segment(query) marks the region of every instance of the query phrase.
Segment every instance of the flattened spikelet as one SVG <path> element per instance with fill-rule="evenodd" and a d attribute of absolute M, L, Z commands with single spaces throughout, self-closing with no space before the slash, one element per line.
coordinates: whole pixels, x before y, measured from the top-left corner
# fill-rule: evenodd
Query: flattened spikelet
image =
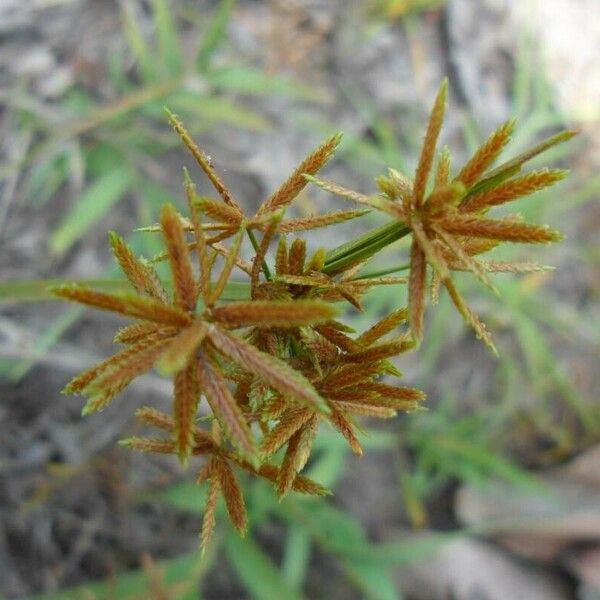
<path fill-rule="evenodd" d="M 297 197 L 300 192 L 307 184 L 307 180 L 304 176 L 304 174 L 312 175 L 319 171 L 330 158 L 341 140 L 341 134 L 337 134 L 326 141 L 301 162 L 293 173 L 280 187 L 271 197 L 264 202 L 259 211 L 260 214 L 276 210 L 288 204 Z"/>
<path fill-rule="evenodd" d="M 287 273 L 288 256 L 287 241 L 286 236 L 281 236 L 278 243 L 275 262 L 276 270 L 276 275 L 283 275 Z"/>
<path fill-rule="evenodd" d="M 402 339 L 394 341 L 372 346 L 363 350 L 343 355 L 341 358 L 343 362 L 360 363 L 365 363 L 383 360 L 397 355 L 413 348 L 415 343 L 410 340 Z"/>
<path fill-rule="evenodd" d="M 330 418 L 331 421 L 334 426 L 347 440 L 354 454 L 360 457 L 363 455 L 363 449 L 354 431 L 354 427 L 350 421 L 338 410 L 334 410 Z"/>
<path fill-rule="evenodd" d="M 255 300 L 250 302 L 236 302 L 214 309 L 212 315 L 218 321 L 233 327 L 255 326 L 278 327 L 285 328 L 302 326 L 330 320 L 339 312 L 332 306 L 323 302 L 311 300 L 281 301 Z"/>
<path fill-rule="evenodd" d="M 511 242 L 530 243 L 547 243 L 559 241 L 563 238 L 562 234 L 545 226 L 526 224 L 517 222 L 513 219 L 486 219 L 464 216 L 457 217 L 442 220 L 441 226 L 449 233 Z"/>
<path fill-rule="evenodd" d="M 425 255 L 417 243 L 414 240 L 411 247 L 411 268 L 410 272 L 408 293 L 409 299 L 408 307 L 409 311 L 409 321 L 412 334 L 417 343 L 422 339 L 423 333 L 423 326 L 425 307 L 426 275 L 426 264 Z"/>
<path fill-rule="evenodd" d="M 444 285 L 448 291 L 451 298 L 456 307 L 465 320 L 469 323 L 474 330 L 478 339 L 481 339 L 488 347 L 494 355 L 498 356 L 498 352 L 485 326 L 466 304 L 454 285 L 451 281 L 445 281 Z"/>
<path fill-rule="evenodd" d="M 214 475 L 218 477 L 221 489 L 230 518 L 232 523 L 240 535 L 244 536 L 247 530 L 248 524 L 247 513 L 244 500 L 241 489 L 230 466 L 223 460 L 215 460 L 213 468 Z"/>
<path fill-rule="evenodd" d="M 421 154 L 415 175 L 413 196 L 415 207 L 420 207 L 422 203 L 426 188 L 429 175 L 435 154 L 436 146 L 443 122 L 444 116 L 448 85 L 446 78 L 442 83 L 440 87 L 430 115 L 429 121 L 422 148 Z"/>
<path fill-rule="evenodd" d="M 204 508 L 204 512 L 201 533 L 201 539 L 200 543 L 201 553 L 203 556 L 209 544 L 214 530 L 217 504 L 220 488 L 220 483 L 219 479 L 213 471 L 214 469 L 211 464 L 211 476 L 209 482 L 209 486 L 206 503 Z"/>
<path fill-rule="evenodd" d="M 309 420 L 290 438 L 286 452 L 282 464 L 277 484 L 277 493 L 280 499 L 284 497 L 292 487 L 293 482 L 296 476 L 304 467 L 308 459 L 317 432 L 318 424 L 318 417 L 314 413 Z"/>
<path fill-rule="evenodd" d="M 401 324 L 405 323 L 408 317 L 408 308 L 402 308 L 391 313 L 379 321 L 369 329 L 359 336 L 356 341 L 363 346 L 368 346 L 375 342 L 388 333 L 392 331 Z"/>
<path fill-rule="evenodd" d="M 333 212 L 328 214 L 315 216 L 282 220 L 279 226 L 280 233 L 289 233 L 310 230 L 329 226 L 345 222 L 363 216 L 371 211 L 367 209 L 360 209 L 358 210 Z"/>
<path fill-rule="evenodd" d="M 284 413 L 279 422 L 264 438 L 261 447 L 261 451 L 265 456 L 269 456 L 278 450 L 306 423 L 311 419 L 314 413 L 311 410 L 302 408 L 293 408 Z"/>
<path fill-rule="evenodd" d="M 467 188 L 476 183 L 492 164 L 502 151 L 511 137 L 515 124 L 515 120 L 511 119 L 498 128 L 475 153 L 471 159 L 464 166 L 456 177 L 456 181 L 462 182 Z"/>
<path fill-rule="evenodd" d="M 169 454 L 173 454 L 175 450 L 175 443 L 171 440 L 167 440 L 159 438 L 130 437 L 119 441 L 119 445 L 125 448 L 132 450 L 146 453 Z"/>
<path fill-rule="evenodd" d="M 171 271 L 173 276 L 174 296 L 175 304 L 186 310 L 190 311 L 195 308 L 196 300 L 196 287 L 194 281 L 191 263 L 184 231 L 175 209 L 172 204 L 165 204 L 161 212 L 161 226 L 166 247 Z"/>
<path fill-rule="evenodd" d="M 115 343 L 126 344 L 130 344 L 141 340 L 159 331 L 160 326 L 155 323 L 147 322 L 137 322 L 118 330 L 113 340 Z M 163 330 L 167 329 L 169 331 L 169 335 L 173 335 L 178 332 L 176 328 L 162 328 Z"/>
<path fill-rule="evenodd" d="M 216 190 L 224 201 L 227 204 L 242 214 L 241 209 L 217 174 L 210 161 L 192 139 L 180 120 L 174 114 L 167 110 L 167 115 L 172 126 L 183 142 L 188 148 L 196 160 L 200 167 L 207 176 Z"/>
<path fill-rule="evenodd" d="M 498 186 L 469 198 L 460 206 L 461 212 L 475 212 L 505 203 L 534 193 L 540 190 L 553 185 L 564 178 L 568 175 L 568 171 L 557 169 L 543 169 L 545 170 L 535 171 L 522 176 L 511 179 Z"/>
<path fill-rule="evenodd" d="M 328 413 L 328 407 L 305 376 L 277 358 L 261 351 L 251 344 L 224 331 L 215 328 L 209 335 L 211 340 L 217 349 L 225 356 L 249 372 L 259 375 L 270 385 L 281 393 L 307 405 L 321 412 Z"/>
<path fill-rule="evenodd" d="M 240 225 L 242 218 L 241 214 L 234 208 L 222 202 L 206 197 L 196 197 L 194 200 L 194 204 L 200 208 L 203 212 L 211 218 L 223 223 L 227 223 L 236 227 Z"/>
<path fill-rule="evenodd" d="M 231 393 L 219 369 L 214 367 L 209 359 L 202 355 L 198 359 L 198 364 L 200 368 L 200 379 L 203 390 L 214 414 L 236 448 L 245 456 L 252 458 L 255 452 L 254 441 L 249 427 L 242 412 Z"/>
<path fill-rule="evenodd" d="M 174 434 L 178 457 L 184 465 L 192 453 L 194 442 L 194 435 L 195 419 L 200 395 L 199 378 L 197 361 L 191 360 L 186 367 L 175 374 L 174 381 L 174 404 L 173 409 L 175 430 Z"/>
<path fill-rule="evenodd" d="M 73 301 L 100 309 L 114 312 L 134 318 L 177 326 L 186 325 L 190 320 L 190 316 L 179 309 L 150 298 L 122 293 L 111 294 L 92 290 L 75 284 L 68 284 L 49 289 L 55 295 Z"/>
<path fill-rule="evenodd" d="M 167 296 L 160 282 L 156 273 L 152 267 L 141 262 L 133 253 L 131 249 L 119 235 L 114 232 L 109 232 L 109 237 L 114 255 L 120 266 L 133 287 L 138 293 L 145 294 L 163 302 L 167 302 Z"/>
<path fill-rule="evenodd" d="M 295 238 L 289 250 L 287 272 L 291 275 L 300 275 L 303 273 L 306 256 L 306 242 L 300 238 Z"/>
<path fill-rule="evenodd" d="M 183 369 L 202 342 L 208 333 L 209 325 L 202 321 L 195 321 L 182 331 L 165 345 L 160 357 L 157 367 L 161 373 L 169 375 L 177 372 Z"/>

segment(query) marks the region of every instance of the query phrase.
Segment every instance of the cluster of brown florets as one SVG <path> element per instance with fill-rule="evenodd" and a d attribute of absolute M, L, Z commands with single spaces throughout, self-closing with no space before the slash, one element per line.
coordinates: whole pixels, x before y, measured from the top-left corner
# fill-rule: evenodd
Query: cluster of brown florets
<path fill-rule="evenodd" d="M 200 196 L 186 170 L 185 187 L 189 216 L 180 215 L 170 203 L 162 208 L 160 224 L 145 229 L 162 233 L 166 252 L 155 260 L 167 260 L 172 281 L 161 282 L 152 263 L 136 257 L 121 237 L 111 232 L 112 251 L 135 292 L 109 294 L 70 284 L 54 289 L 57 296 L 134 318 L 134 323 L 118 331 L 115 340 L 124 349 L 73 379 L 64 391 L 87 396 L 84 415 L 105 408 L 131 381 L 153 367 L 173 378 L 173 409 L 170 415 L 145 406 L 136 413 L 141 422 L 164 432 L 161 438 L 130 438 L 121 443 L 135 450 L 177 455 L 183 463 L 193 456 L 204 456 L 197 482 L 210 482 L 202 531 L 202 548 L 206 547 L 214 527 L 217 498 L 222 493 L 233 524 L 242 533 L 247 529 L 247 516 L 236 468 L 272 482 L 280 498 L 291 490 L 314 495 L 326 495 L 329 490 L 300 474 L 308 460 L 320 423 L 334 427 L 348 442 L 355 455 L 363 454 L 356 427 L 359 417 L 388 418 L 418 408 L 425 397 L 421 391 L 394 383 L 400 373 L 390 359 L 413 348 L 422 336 L 426 289 L 435 297 L 443 285 L 459 311 L 488 345 L 495 350 L 488 332 L 462 299 L 450 277 L 452 271 L 470 271 L 490 287 L 489 272 L 527 272 L 540 267 L 531 263 L 508 263 L 479 260 L 479 255 L 505 241 L 531 243 L 555 242 L 561 236 L 548 228 L 522 223 L 518 217 L 490 218 L 486 214 L 493 207 L 545 188 L 563 178 L 566 172 L 546 169 L 518 175 L 525 161 L 571 136 L 573 132 L 560 133 L 492 171 L 491 167 L 511 135 L 512 121 L 499 128 L 456 175 L 452 177 L 448 150 L 439 153 L 433 185 L 429 184 L 443 117 L 447 85 L 442 84 L 432 112 L 416 174 L 412 180 L 394 170 L 377 180 L 379 193 L 368 196 L 315 177 L 336 149 L 341 136 L 334 136 L 309 155 L 254 215 L 248 217 L 174 114 L 168 117 L 220 198 Z M 342 305 L 361 311 L 361 297 L 374 286 L 404 284 L 408 280 L 388 274 L 363 274 L 364 263 L 393 241 L 411 235 L 408 308 L 400 307 L 358 334 L 337 318 Z M 297 234 L 361 217 L 374 208 L 394 217 L 388 224 L 332 250 L 318 249 L 308 256 L 306 241 Z M 285 218 L 284 212 L 309 181 L 369 208 L 301 218 Z M 225 301 L 233 270 L 244 274 L 246 299 Z M 247 237 L 255 251 L 250 263 L 241 259 L 240 248 Z M 210 419 L 198 421 L 200 399 L 206 398 Z M 276 247 L 273 264 L 269 266 L 271 246 Z M 274 459 L 283 448 L 281 460 Z"/>

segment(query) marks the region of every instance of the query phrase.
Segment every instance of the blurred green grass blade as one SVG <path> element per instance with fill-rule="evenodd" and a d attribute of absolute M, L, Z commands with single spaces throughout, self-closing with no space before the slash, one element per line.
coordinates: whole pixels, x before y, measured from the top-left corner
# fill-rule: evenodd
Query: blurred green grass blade
<path fill-rule="evenodd" d="M 196 59 L 196 66 L 198 71 L 202 73 L 206 71 L 215 52 L 225 38 L 227 33 L 227 27 L 233 8 L 235 4 L 235 0 L 221 0 L 219 5 L 202 36 L 201 44 Z"/>
<path fill-rule="evenodd" d="M 402 600 L 403 597 L 394 582 L 390 575 L 385 568 L 372 564 L 365 564 L 358 560 L 344 559 L 341 563 L 348 577 L 352 582 L 364 595 L 365 600 Z"/>
<path fill-rule="evenodd" d="M 343 474 L 346 458 L 348 451 L 347 447 L 338 448 L 332 447 L 324 452 L 313 462 L 307 472 L 307 476 L 328 488 L 333 489 Z"/>
<path fill-rule="evenodd" d="M 310 538 L 308 532 L 298 524 L 291 524 L 289 528 L 285 544 L 282 568 L 282 576 L 290 586 L 296 589 L 301 589 L 306 578 L 309 564 L 311 545 Z"/>
<path fill-rule="evenodd" d="M 103 218 L 113 205 L 121 199 L 133 182 L 133 175 L 128 165 L 122 164 L 121 166 L 115 167 L 96 179 L 83 193 L 66 215 L 53 233 L 50 240 L 50 249 L 57 254 L 62 254 Z"/>
<path fill-rule="evenodd" d="M 52 324 L 35 340 L 35 344 L 31 355 L 16 362 L 5 374 L 13 381 L 18 382 L 22 380 L 27 374 L 37 363 L 57 342 L 72 325 L 81 317 L 85 310 L 83 307 L 76 306 L 68 308 L 62 315 L 52 321 Z"/>
<path fill-rule="evenodd" d="M 48 301 L 62 301 L 49 291 L 49 287 L 65 284 L 76 284 L 106 292 L 116 292 L 131 291 L 131 286 L 125 279 L 109 278 L 102 279 L 86 279 L 82 280 L 68 279 L 37 280 L 0 282 L 0 303 L 14 303 Z M 249 284 L 245 282 L 228 282 L 221 299 L 225 301 L 246 300 L 250 298 L 250 291 Z M 162 281 L 168 290 L 172 288 L 171 281 Z"/>
<path fill-rule="evenodd" d="M 199 94 L 191 92 L 182 91 L 170 97 L 168 101 L 169 108 L 175 112 L 190 115 L 197 119 L 211 123 L 221 123 L 253 130 L 262 130 L 270 128 L 271 124 L 265 117 L 251 110 L 220 97 Z"/>
<path fill-rule="evenodd" d="M 304 597 L 284 580 L 285 579 L 267 554 L 266 555 L 249 535 L 244 539 L 240 538 L 239 534 L 230 528 L 227 532 L 225 538 L 225 547 L 228 559 L 240 581 L 249 593 L 251 597 L 257 600 L 300 600 Z"/>
<path fill-rule="evenodd" d="M 202 515 L 204 511 L 206 492 L 206 486 L 202 486 L 188 481 L 172 485 L 162 490 L 143 495 L 140 499 L 146 501 L 163 503 L 185 512 Z"/>
<path fill-rule="evenodd" d="M 366 565 L 376 565 L 382 567 L 397 567 L 412 564 L 424 560 L 438 552 L 444 545 L 468 535 L 466 530 L 438 533 L 430 535 L 414 537 L 410 535 L 408 539 L 377 544 L 362 548 L 354 547 L 349 548 L 347 555 Z"/>
<path fill-rule="evenodd" d="M 182 52 L 176 24 L 173 16 L 174 4 L 172 5 L 166 0 L 153 0 L 152 3 L 157 34 L 159 57 L 164 64 L 165 70 L 171 77 L 181 74 L 184 64 Z"/>
<path fill-rule="evenodd" d="M 326 94 L 311 86 L 299 83 L 285 77 L 269 75 L 257 69 L 247 66 L 232 66 L 209 71 L 206 75 L 208 82 L 213 85 L 220 88 L 250 94 L 273 96 L 281 95 L 294 97 L 305 100 L 322 101 L 327 99 Z"/>
<path fill-rule="evenodd" d="M 32 203 L 39 206 L 45 204 L 65 182 L 68 176 L 67 157 L 65 153 L 59 153 L 40 163 L 35 165 L 26 181 L 25 190 L 25 196 L 31 199 Z"/>
<path fill-rule="evenodd" d="M 111 598 L 111 600 L 132 600 L 136 598 L 140 598 L 142 593 L 148 593 L 148 578 L 142 569 L 118 575 L 114 581 L 95 583 L 69 588 L 61 592 L 33 596 L 28 600 L 82 600 L 91 593 L 100 598 Z M 166 586 L 175 584 L 189 579 L 191 585 L 198 576 L 198 566 L 200 558 L 199 553 L 193 552 L 173 559 L 157 562 L 157 566 L 164 574 L 164 582 Z"/>
<path fill-rule="evenodd" d="M 78 280 L 49 279 L 49 280 L 13 281 L 0 282 L 0 303 L 12 303 L 46 301 L 59 301 L 59 299 L 48 291 L 49 287 L 69 283 L 76 283 L 102 291 L 111 292 L 125 291 L 130 289 L 129 283 L 123 279 L 100 279 Z"/>
<path fill-rule="evenodd" d="M 143 81 L 148 82 L 156 80 L 155 60 L 149 47 L 139 26 L 136 18 L 134 5 L 130 2 L 122 2 L 121 9 L 123 25 L 123 31 L 132 52 L 138 65 L 139 72 Z"/>

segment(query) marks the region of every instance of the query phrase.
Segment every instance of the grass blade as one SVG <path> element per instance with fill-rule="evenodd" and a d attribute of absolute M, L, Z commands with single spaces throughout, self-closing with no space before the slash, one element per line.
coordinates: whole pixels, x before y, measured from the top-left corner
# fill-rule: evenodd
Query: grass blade
<path fill-rule="evenodd" d="M 62 220 L 51 236 L 50 243 L 50 249 L 57 254 L 61 254 L 68 250 L 73 244 L 93 227 L 98 221 L 102 219 L 112 206 L 123 197 L 132 183 L 132 173 L 127 165 L 123 164 L 100 176 L 88 187 Z"/>

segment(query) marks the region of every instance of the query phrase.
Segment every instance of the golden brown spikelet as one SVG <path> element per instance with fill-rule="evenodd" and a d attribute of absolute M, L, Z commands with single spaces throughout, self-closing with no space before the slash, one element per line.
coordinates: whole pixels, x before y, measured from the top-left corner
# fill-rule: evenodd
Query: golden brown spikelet
<path fill-rule="evenodd" d="M 173 278 L 174 296 L 175 305 L 191 312 L 195 308 L 196 300 L 196 290 L 188 248 L 183 228 L 173 205 L 165 204 L 161 211 L 161 226 Z"/>
<path fill-rule="evenodd" d="M 213 475 L 218 478 L 222 494 L 224 498 L 228 513 L 232 523 L 240 535 L 244 536 L 247 530 L 248 524 L 248 518 L 244 500 L 241 489 L 230 466 L 226 461 L 217 459 L 213 464 Z"/>
<path fill-rule="evenodd" d="M 436 171 L 435 180 L 435 186 L 436 188 L 444 186 L 448 183 L 450 176 L 451 160 L 450 151 L 448 147 L 444 146 L 441 151 L 439 157 Z"/>
<path fill-rule="evenodd" d="M 361 402 L 341 400 L 337 400 L 333 402 L 334 407 L 340 411 L 340 412 L 349 413 L 353 415 L 386 419 L 394 417 L 397 415 L 397 411 L 393 408 L 371 404 L 366 404 Z"/>
<path fill-rule="evenodd" d="M 448 291 L 452 301 L 460 313 L 475 331 L 477 337 L 483 341 L 497 357 L 498 352 L 485 326 L 466 304 L 451 280 L 444 281 L 444 285 Z"/>
<path fill-rule="evenodd" d="M 287 273 L 288 254 L 287 241 L 286 236 L 280 236 L 277 248 L 275 263 L 275 271 L 277 275 L 283 275 Z"/>
<path fill-rule="evenodd" d="M 159 358 L 157 367 L 160 372 L 167 375 L 173 374 L 183 369 L 192 357 L 207 335 L 209 330 L 210 325 L 204 321 L 196 320 L 188 326 L 184 328 L 164 346 Z"/>
<path fill-rule="evenodd" d="M 425 255 L 417 243 L 413 241 L 411 247 L 411 251 L 410 258 L 411 264 L 408 293 L 409 301 L 409 321 L 412 334 L 417 343 L 423 338 L 423 327 L 425 307 L 426 273 L 426 264 Z"/>
<path fill-rule="evenodd" d="M 280 499 L 284 497 L 290 490 L 297 475 L 304 467 L 308 459 L 317 433 L 318 423 L 318 416 L 314 413 L 309 419 L 295 434 L 290 437 L 277 482 L 277 494 Z"/>
<path fill-rule="evenodd" d="M 511 119 L 502 125 L 494 132 L 490 136 L 480 147 L 473 156 L 463 167 L 456 177 L 456 181 L 460 181 L 468 188 L 477 182 L 493 163 L 502 151 L 510 139 L 515 125 L 515 120 Z"/>
<path fill-rule="evenodd" d="M 368 348 L 340 356 L 343 362 L 362 363 L 378 361 L 395 356 L 414 347 L 414 341 L 403 339 L 399 340 L 373 345 Z"/>
<path fill-rule="evenodd" d="M 513 178 L 500 185 L 489 190 L 473 196 L 467 199 L 460 207 L 461 212 L 472 213 L 508 202 L 534 193 L 540 190 L 553 185 L 563 179 L 568 175 L 568 171 L 557 169 L 543 169 L 545 170 L 535 171 L 522 176 Z"/>
<path fill-rule="evenodd" d="M 109 232 L 109 237 L 114 255 L 121 268 L 136 291 L 139 293 L 145 294 L 163 302 L 167 302 L 167 296 L 156 273 L 152 267 L 141 262 L 133 253 L 131 249 L 119 235 L 114 232 Z"/>
<path fill-rule="evenodd" d="M 265 277 L 269 272 L 267 266 L 266 268 L 265 258 L 271 243 L 273 240 L 277 231 L 279 223 L 282 217 L 282 213 L 276 213 L 270 220 L 259 246 L 256 250 L 256 253 L 253 260 L 251 276 L 251 292 L 252 298 L 256 298 L 260 274 L 261 270 L 265 272 Z"/>
<path fill-rule="evenodd" d="M 74 284 L 68 284 L 49 289 L 56 296 L 100 309 L 115 312 L 126 316 L 168 325 L 180 326 L 188 324 L 191 320 L 190 316 L 177 307 L 171 306 L 150 298 L 123 293 L 116 293 L 112 294 L 93 290 Z"/>
<path fill-rule="evenodd" d="M 422 148 L 421 154 L 415 174 L 413 196 L 414 207 L 420 207 L 423 201 L 429 175 L 435 154 L 436 146 L 443 122 L 444 118 L 445 108 L 448 86 L 446 78 L 442 83 L 440 87 L 430 115 L 429 121 Z"/>
<path fill-rule="evenodd" d="M 193 199 L 194 204 L 205 214 L 209 217 L 218 221 L 218 222 L 228 224 L 237 228 L 241 224 L 242 216 L 238 211 L 229 205 L 219 201 L 204 196 L 200 196 Z"/>
<path fill-rule="evenodd" d="M 176 373 L 174 377 L 174 403 L 173 407 L 174 421 L 174 436 L 176 443 L 177 453 L 180 461 L 185 464 L 192 453 L 194 442 L 194 433 L 195 421 L 200 394 L 198 365 L 196 361 L 190 361 L 184 368 Z"/>
<path fill-rule="evenodd" d="M 555 242 L 562 239 L 562 234 L 545 226 L 531 225 L 517 222 L 513 219 L 506 218 L 502 219 L 487 219 L 465 216 L 444 219 L 440 225 L 449 233 L 460 235 L 499 240 L 511 242 L 529 243 L 533 244 Z"/>
<path fill-rule="evenodd" d="M 159 329 L 165 330 L 169 332 L 166 337 L 177 334 L 177 328 L 163 328 L 155 323 L 147 322 L 137 322 L 130 325 L 119 329 L 113 340 L 115 343 L 126 344 L 130 344 L 139 341 L 144 338 L 159 331 Z"/>
<path fill-rule="evenodd" d="M 279 189 L 268 198 L 259 209 L 259 214 L 275 211 L 288 204 L 297 197 L 300 192 L 307 185 L 307 181 L 303 174 L 312 175 L 319 171 L 331 157 L 341 140 L 341 134 L 336 134 L 327 140 L 302 161 L 291 176 L 281 185 Z"/>
<path fill-rule="evenodd" d="M 401 324 L 405 323 L 408 317 L 408 308 L 401 308 L 389 314 L 376 323 L 357 338 L 356 342 L 364 346 L 369 346 L 384 336 L 392 331 Z"/>
<path fill-rule="evenodd" d="M 321 412 L 328 412 L 327 406 L 312 385 L 301 372 L 295 370 L 281 360 L 257 349 L 255 346 L 220 329 L 215 329 L 209 334 L 212 342 L 219 352 L 248 371 L 256 374 L 263 378 L 268 384 L 280 392 Z"/>
<path fill-rule="evenodd" d="M 166 454 L 173 454 L 175 451 L 175 445 L 174 441 L 157 438 L 130 437 L 119 441 L 119 445 L 129 449 L 147 453 Z"/>
<path fill-rule="evenodd" d="M 284 413 L 276 426 L 265 436 L 261 445 L 261 451 L 266 456 L 270 456 L 278 450 L 306 423 L 311 419 L 314 414 L 310 409 L 302 408 L 293 408 Z"/>
<path fill-rule="evenodd" d="M 209 483 L 209 487 L 206 500 L 201 531 L 201 538 L 200 542 L 201 554 L 204 555 L 209 544 L 214 530 L 216 519 L 216 511 L 220 487 L 220 482 L 219 478 L 215 472 L 215 467 L 216 459 L 211 459 L 209 470 L 210 476 Z"/>
<path fill-rule="evenodd" d="M 287 272 L 291 275 L 301 275 L 304 270 L 304 266 L 306 258 L 306 242 L 300 238 L 295 238 L 289 250 Z"/>
<path fill-rule="evenodd" d="M 231 206 L 235 210 L 242 214 L 241 209 L 229 191 L 220 179 L 208 158 L 196 144 L 191 137 L 179 119 L 174 114 L 167 110 L 167 115 L 172 126 L 183 142 L 188 148 L 196 160 L 201 169 L 207 176 L 216 190 L 227 205 Z"/>
<path fill-rule="evenodd" d="M 362 457 L 363 453 L 363 449 L 355 433 L 353 424 L 349 420 L 340 410 L 334 410 L 330 418 L 330 420 L 334 426 L 347 440 L 353 453 L 358 457 Z"/>
<path fill-rule="evenodd" d="M 242 227 L 236 234 L 233 242 L 226 258 L 222 271 L 219 276 L 209 297 L 208 304 L 210 307 L 219 299 L 224 290 L 226 285 L 229 280 L 232 271 L 236 263 L 244 232 Z"/>
<path fill-rule="evenodd" d="M 220 371 L 209 358 L 201 354 L 198 358 L 198 365 L 200 369 L 200 383 L 213 413 L 225 431 L 234 446 L 246 457 L 253 459 L 255 452 L 255 444 L 248 424 L 243 413 L 235 401 Z"/>
<path fill-rule="evenodd" d="M 309 300 L 281 301 L 256 300 L 249 302 L 236 302 L 212 310 L 212 317 L 222 323 L 232 327 L 258 326 L 292 328 L 330 320 L 337 315 L 338 311 L 332 306 L 321 301 Z"/>
<path fill-rule="evenodd" d="M 371 211 L 367 209 L 359 209 L 361 210 L 343 211 L 338 211 L 323 215 L 282 220 L 279 226 L 279 231 L 283 233 L 291 233 L 310 230 L 329 226 L 345 222 L 363 216 Z"/>

